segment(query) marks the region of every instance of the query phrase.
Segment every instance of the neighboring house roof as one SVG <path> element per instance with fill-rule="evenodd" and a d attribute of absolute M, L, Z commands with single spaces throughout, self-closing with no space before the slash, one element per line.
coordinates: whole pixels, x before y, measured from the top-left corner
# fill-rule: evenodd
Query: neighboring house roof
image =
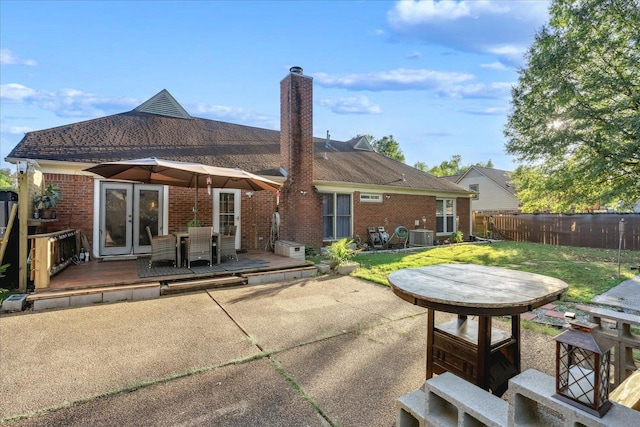
<path fill-rule="evenodd" d="M 441 178 L 445 179 L 452 182 L 457 183 L 462 176 L 462 174 L 457 175 L 443 176 Z"/>
<path fill-rule="evenodd" d="M 104 162 L 149 157 L 192 162 L 224 167 L 237 167 L 253 173 L 269 176 L 282 176 L 280 169 L 280 132 L 272 130 L 192 117 L 179 104 L 165 89 L 132 111 L 95 119 L 27 133 L 6 158 L 10 160 L 26 159 L 95 164 Z M 448 192 L 469 193 L 464 188 L 372 151 L 368 142 L 358 137 L 346 142 L 330 140 L 328 145 L 326 138 L 314 138 L 314 181 L 378 185 L 415 189 L 426 189 Z"/>
<path fill-rule="evenodd" d="M 475 165 L 470 167 L 467 171 L 461 175 L 459 175 L 457 180 L 454 182 L 458 183 L 473 170 L 483 175 L 492 181 L 498 186 L 502 188 L 509 193 L 515 196 L 516 192 L 514 186 L 510 183 L 510 179 L 509 175 L 511 172 L 503 170 L 491 168 L 476 166 Z"/>

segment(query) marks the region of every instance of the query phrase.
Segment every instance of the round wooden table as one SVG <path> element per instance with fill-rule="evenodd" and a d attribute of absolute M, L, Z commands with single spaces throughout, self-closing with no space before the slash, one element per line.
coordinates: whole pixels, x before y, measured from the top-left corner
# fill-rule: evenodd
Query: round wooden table
<path fill-rule="evenodd" d="M 428 308 L 427 321 L 427 348 L 426 379 L 446 371 L 451 372 L 497 395 L 502 395 L 508 386 L 508 380 L 520 372 L 520 314 L 559 299 L 569 286 L 561 280 L 542 275 L 501 268 L 467 264 L 443 264 L 425 267 L 399 270 L 387 276 L 394 293 L 401 298 L 416 305 Z M 511 316 L 511 334 L 491 327 L 492 316 Z M 457 314 L 457 320 L 435 325 L 435 310 Z M 478 323 L 467 321 L 468 316 L 478 316 Z"/>

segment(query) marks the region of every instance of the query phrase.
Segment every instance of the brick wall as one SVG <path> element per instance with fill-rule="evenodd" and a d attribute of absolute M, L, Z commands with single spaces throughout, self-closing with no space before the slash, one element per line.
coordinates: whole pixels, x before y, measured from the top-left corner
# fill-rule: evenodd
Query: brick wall
<path fill-rule="evenodd" d="M 354 235 L 359 235 L 363 242 L 367 241 L 368 236 L 367 227 L 385 226 L 385 230 L 391 236 L 396 227 L 403 226 L 409 229 L 424 228 L 431 230 L 436 230 L 435 205 L 436 198 L 432 196 L 420 196 L 400 194 L 389 194 L 389 199 L 383 196 L 383 203 L 360 202 L 360 192 L 355 192 L 354 197 Z M 420 225 L 416 227 L 415 220 L 420 220 Z M 423 215 L 426 219 L 426 226 L 422 221 Z"/>
<path fill-rule="evenodd" d="M 59 231 L 67 229 L 78 229 L 88 240 L 93 247 L 92 238 L 93 234 L 93 202 L 94 198 L 93 183 L 93 178 L 85 176 L 75 175 L 56 174 L 44 173 L 45 186 L 51 184 L 59 188 L 62 197 L 58 202 L 55 208 L 57 221 L 47 224 L 46 231 L 49 232 Z"/>
<path fill-rule="evenodd" d="M 273 191 L 255 191 L 250 199 L 243 190 L 241 204 L 241 249 L 256 249 L 263 250 L 269 241 L 271 228 L 271 222 L 272 216 L 275 211 L 276 201 L 276 193 Z"/>
<path fill-rule="evenodd" d="M 280 141 L 281 165 L 287 170 L 288 178 L 281 190 L 280 214 L 281 218 L 280 236 L 282 240 L 290 240 L 309 246 L 317 248 L 322 245 L 322 200 L 313 187 L 313 80 L 309 77 L 296 72 L 292 72 L 281 81 L 281 126 Z"/>
<path fill-rule="evenodd" d="M 463 232 L 465 241 L 472 234 L 471 227 L 471 213 L 470 208 L 471 198 L 457 198 L 456 203 L 456 213 L 459 218 L 458 226 L 458 230 Z"/>
<path fill-rule="evenodd" d="M 175 187 L 169 186 L 169 217 L 168 219 L 169 233 L 180 230 L 181 227 L 186 227 L 189 221 L 194 219 L 194 214 L 193 209 L 195 202 L 195 189 L 191 188 Z M 212 226 L 213 201 L 212 196 L 208 194 L 206 188 L 198 188 L 198 219 L 203 226 Z"/>
<path fill-rule="evenodd" d="M 383 203 L 360 202 L 360 193 L 356 192 L 354 196 L 354 235 L 359 235 L 362 241 L 366 242 L 368 238 L 368 227 L 384 226 L 385 230 L 391 236 L 397 226 L 403 226 L 409 229 L 421 229 L 436 230 L 436 196 L 419 196 L 387 193 L 383 198 Z M 459 231 L 463 232 L 465 240 L 470 234 L 470 198 L 458 198 L 456 202 L 456 211 L 459 218 Z M 416 220 L 420 221 L 419 226 L 414 225 Z M 424 216 L 427 222 L 421 221 Z M 389 200 L 385 196 L 390 195 Z"/>

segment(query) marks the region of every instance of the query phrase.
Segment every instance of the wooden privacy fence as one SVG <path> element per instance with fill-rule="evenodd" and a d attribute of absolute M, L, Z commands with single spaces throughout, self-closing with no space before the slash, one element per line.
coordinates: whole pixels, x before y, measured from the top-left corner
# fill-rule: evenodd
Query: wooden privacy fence
<path fill-rule="evenodd" d="M 619 228 L 620 220 L 624 219 L 625 224 L 622 239 L 622 249 L 640 251 L 640 214 L 501 214 L 491 215 L 476 213 L 473 216 L 473 231 L 476 236 L 516 241 L 568 246 L 618 249 L 620 240 Z"/>

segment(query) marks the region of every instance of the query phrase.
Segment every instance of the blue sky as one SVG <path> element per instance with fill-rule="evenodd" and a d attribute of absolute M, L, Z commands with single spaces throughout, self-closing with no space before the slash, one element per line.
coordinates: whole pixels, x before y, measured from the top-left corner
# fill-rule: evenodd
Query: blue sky
<path fill-rule="evenodd" d="M 301 66 L 314 80 L 314 136 L 324 137 L 328 129 L 333 139 L 346 140 L 359 134 L 369 134 L 378 138 L 391 134 L 398 141 L 409 165 L 421 161 L 432 167 L 458 153 L 465 164 L 492 161 L 497 169 L 513 170 L 517 165 L 504 152 L 503 130 L 509 109 L 510 90 L 517 80 L 517 69 L 524 66 L 523 55 L 541 26 L 548 20 L 547 1 L 283 1 L 181 1 L 0 1 L 0 146 L 1 167 L 10 167 L 3 159 L 27 132 L 132 110 L 164 88 L 193 116 L 279 130 L 279 83 L 291 66 Z"/>

